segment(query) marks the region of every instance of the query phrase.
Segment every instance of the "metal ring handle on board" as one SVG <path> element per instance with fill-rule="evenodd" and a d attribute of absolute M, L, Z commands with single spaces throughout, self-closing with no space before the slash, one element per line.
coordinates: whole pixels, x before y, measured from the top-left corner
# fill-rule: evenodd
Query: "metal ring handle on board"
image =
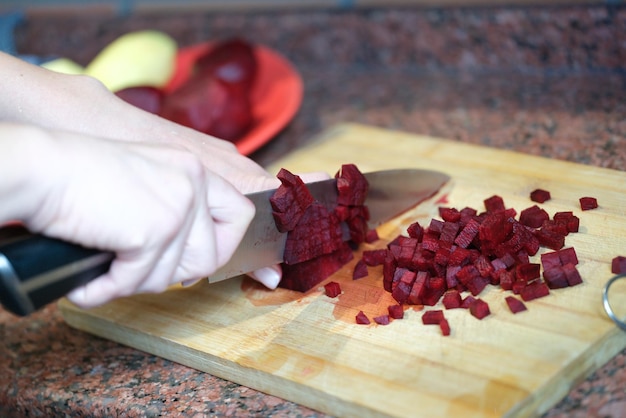
<path fill-rule="evenodd" d="M 609 302 L 609 298 L 608 296 L 611 285 L 616 281 L 620 279 L 626 279 L 626 274 L 620 274 L 615 276 L 608 280 L 604 287 L 602 299 L 604 308 L 607 314 L 614 322 L 620 328 L 626 332 L 626 323 L 619 319 L 615 314 Z"/>

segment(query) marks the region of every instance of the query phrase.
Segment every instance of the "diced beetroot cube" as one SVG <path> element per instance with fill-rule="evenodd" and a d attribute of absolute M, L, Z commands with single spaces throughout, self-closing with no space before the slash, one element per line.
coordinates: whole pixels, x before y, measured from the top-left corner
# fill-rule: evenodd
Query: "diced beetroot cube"
<path fill-rule="evenodd" d="M 446 280 L 447 288 L 451 289 L 456 287 L 458 284 L 458 280 L 456 276 L 459 270 L 460 271 L 462 267 L 460 266 L 452 266 L 448 265 L 446 269 L 446 277 L 445 275 Z"/>
<path fill-rule="evenodd" d="M 515 282 L 515 278 L 513 273 L 507 270 L 501 270 L 498 275 L 500 285 L 503 290 L 511 290 L 513 289 L 513 285 Z"/>
<path fill-rule="evenodd" d="M 624 256 L 617 256 L 612 259 L 611 266 L 611 272 L 614 274 L 625 274 L 626 272 L 626 257 Z"/>
<path fill-rule="evenodd" d="M 551 195 L 550 192 L 542 189 L 534 189 L 530 194 L 530 198 L 531 200 L 539 203 L 543 203 L 546 201 L 551 199 Z"/>
<path fill-rule="evenodd" d="M 521 280 L 527 282 L 529 282 L 541 276 L 540 275 L 541 265 L 537 263 L 528 263 L 524 264 L 520 264 L 515 267 L 515 276 L 517 280 Z"/>
<path fill-rule="evenodd" d="M 403 306 L 398 304 L 399 305 L 390 305 L 388 308 L 389 316 L 394 319 L 402 319 L 404 316 L 404 310 Z"/>
<path fill-rule="evenodd" d="M 551 249 L 556 250 L 563 248 L 565 241 L 565 236 L 550 231 L 542 228 L 535 231 L 535 235 L 538 240 L 540 244 Z"/>
<path fill-rule="evenodd" d="M 516 298 L 512 296 L 506 296 L 505 300 L 511 312 L 514 314 L 527 310 L 527 308 L 523 302 Z"/>
<path fill-rule="evenodd" d="M 369 185 L 366 178 L 354 164 L 344 164 L 336 175 L 338 195 L 337 202 L 339 205 L 354 206 L 363 205 L 366 199 L 369 189 Z"/>
<path fill-rule="evenodd" d="M 511 222 L 509 222 L 505 215 L 504 211 L 499 211 L 495 212 L 489 212 L 479 227 L 479 236 L 480 240 L 489 243 L 489 245 L 495 246 L 500 244 L 505 241 L 512 230 L 513 226 Z"/>
<path fill-rule="evenodd" d="M 368 271 L 367 266 L 363 260 L 363 258 L 356 263 L 353 273 L 353 280 L 356 280 L 367 276 L 368 275 Z"/>
<path fill-rule="evenodd" d="M 334 298 L 341 294 L 341 288 L 339 283 L 332 281 L 324 285 L 326 295 L 331 298 Z"/>
<path fill-rule="evenodd" d="M 440 328 L 443 336 L 449 336 L 451 331 L 450 328 L 448 321 L 444 317 L 439 323 Z"/>
<path fill-rule="evenodd" d="M 557 252 L 561 263 L 563 265 L 570 264 L 577 265 L 579 261 L 575 250 L 573 247 L 568 247 L 570 248 L 565 248 L 560 250 Z"/>
<path fill-rule="evenodd" d="M 449 266 L 463 266 L 470 262 L 471 258 L 471 251 L 461 247 L 455 247 L 451 252 L 449 258 Z"/>
<path fill-rule="evenodd" d="M 397 267 L 397 263 L 393 255 L 390 251 L 387 255 L 383 264 L 383 289 L 391 293 L 392 289 L 392 284 L 395 271 Z"/>
<path fill-rule="evenodd" d="M 554 289 L 563 288 L 569 286 L 565 272 L 562 266 L 559 265 L 543 271 L 543 277 L 546 284 L 549 288 Z"/>
<path fill-rule="evenodd" d="M 428 279 L 426 283 L 426 289 L 422 297 L 422 304 L 429 306 L 433 306 L 438 303 L 441 298 L 446 290 L 446 284 L 444 278 L 435 276 Z"/>
<path fill-rule="evenodd" d="M 431 221 L 429 224 L 428 229 L 428 233 L 437 237 L 439 236 L 443 228 L 443 226 L 444 222 L 440 220 L 435 219 L 431 219 Z"/>
<path fill-rule="evenodd" d="M 521 211 L 520 215 L 519 222 L 526 226 L 534 228 L 538 228 L 542 225 L 544 221 L 549 220 L 549 214 L 545 210 L 541 208 L 536 205 L 534 205 Z"/>
<path fill-rule="evenodd" d="M 463 285 L 467 287 L 470 282 L 476 277 L 480 276 L 478 269 L 472 264 L 468 264 L 459 270 L 456 275 L 458 279 Z"/>
<path fill-rule="evenodd" d="M 450 253 L 451 251 L 449 247 L 441 246 L 437 251 L 435 254 L 434 263 L 443 266 L 448 265 Z"/>
<path fill-rule="evenodd" d="M 387 250 L 383 249 L 376 250 L 368 250 L 364 251 L 362 255 L 362 259 L 366 265 L 371 266 L 377 266 L 383 264 L 387 255 Z"/>
<path fill-rule="evenodd" d="M 566 211 L 564 212 L 558 212 L 552 217 L 556 222 L 564 224 L 567 228 L 569 232 L 579 232 L 579 221 L 581 220 L 570 211 Z"/>
<path fill-rule="evenodd" d="M 428 233 L 423 236 L 422 243 L 422 248 L 426 250 L 430 251 L 434 253 L 438 250 L 440 244 L 439 236 L 432 235 Z"/>
<path fill-rule="evenodd" d="M 407 229 L 408 236 L 414 238 L 421 242 L 422 239 L 424 234 L 424 228 L 418 223 L 420 222 L 413 222 Z"/>
<path fill-rule="evenodd" d="M 467 288 L 473 296 L 475 296 L 479 295 L 490 282 L 489 279 L 485 278 L 481 276 L 475 276 L 475 277 L 471 279 L 469 283 L 466 286 Z"/>
<path fill-rule="evenodd" d="M 515 280 L 512 285 L 511 291 L 515 294 L 519 294 L 527 287 L 528 283 L 524 281 L 520 280 Z"/>
<path fill-rule="evenodd" d="M 484 200 L 484 204 L 487 211 L 488 212 L 493 212 L 504 211 L 505 209 L 505 205 L 503 200 L 502 197 L 498 196 L 499 195 L 494 195 L 489 198 Z"/>
<path fill-rule="evenodd" d="M 442 310 L 430 310 L 423 313 L 422 317 L 422 321 L 424 325 L 436 325 L 440 323 L 444 318 L 444 314 Z"/>
<path fill-rule="evenodd" d="M 456 290 L 450 290 L 443 294 L 442 303 L 446 309 L 453 309 L 460 308 L 462 303 L 462 298 L 460 293 Z"/>
<path fill-rule="evenodd" d="M 371 229 L 367 231 L 365 238 L 365 242 L 367 243 L 371 243 L 375 242 L 379 240 L 379 236 L 377 230 L 375 229 Z"/>
<path fill-rule="evenodd" d="M 467 295 L 463 300 L 460 308 L 469 309 L 470 307 L 477 299 L 472 296 L 473 295 Z"/>
<path fill-rule="evenodd" d="M 489 304 L 481 299 L 476 299 L 470 304 L 469 309 L 471 314 L 478 319 L 481 320 L 490 314 Z"/>
<path fill-rule="evenodd" d="M 582 283 L 582 278 L 579 272 L 574 264 L 568 263 L 562 267 L 567 279 L 568 285 L 571 287 Z"/>
<path fill-rule="evenodd" d="M 447 222 L 451 222 L 455 223 L 460 221 L 461 215 L 461 213 L 455 208 L 451 208 L 439 207 L 438 210 L 439 214 L 444 221 Z"/>
<path fill-rule="evenodd" d="M 556 267 L 562 266 L 561 260 L 558 251 L 552 251 L 554 252 L 549 252 L 541 254 L 540 258 L 542 267 L 543 267 L 544 271 Z"/>
<path fill-rule="evenodd" d="M 379 315 L 381 316 L 374 317 L 374 320 L 377 324 L 382 325 L 388 325 L 390 322 L 390 316 L 388 315 Z"/>
<path fill-rule="evenodd" d="M 277 177 L 282 183 L 270 199 L 277 228 L 281 232 L 286 232 L 292 230 L 298 223 L 307 208 L 313 203 L 314 199 L 310 192 L 300 177 L 283 168 L 278 172 Z"/>
<path fill-rule="evenodd" d="M 467 222 L 463 228 L 458 234 L 454 242 L 454 243 L 463 248 L 468 248 L 472 242 L 478 234 L 480 225 L 476 220 L 472 218 Z"/>
<path fill-rule="evenodd" d="M 398 303 L 403 304 L 408 298 L 411 292 L 412 286 L 404 282 L 400 281 L 392 290 L 392 296 Z"/>
<path fill-rule="evenodd" d="M 581 197 L 579 200 L 580 206 L 582 211 L 590 210 L 598 208 L 598 206 L 597 199 L 592 197 Z"/>
<path fill-rule="evenodd" d="M 487 278 L 491 277 L 494 271 L 494 268 L 489 258 L 482 254 L 481 253 L 474 263 L 474 265 L 478 270 L 479 273 L 483 278 Z"/>
<path fill-rule="evenodd" d="M 460 226 L 457 222 L 450 222 L 446 221 L 443 226 L 442 231 L 440 235 L 440 240 L 447 243 L 452 243 L 457 236 Z"/>
<path fill-rule="evenodd" d="M 543 297 L 549 295 L 550 292 L 548 287 L 545 282 L 541 281 L 536 281 L 527 285 L 520 293 L 520 295 L 524 301 L 528 301 Z"/>
<path fill-rule="evenodd" d="M 370 320 L 369 319 L 363 311 L 359 311 L 355 318 L 357 324 L 367 325 L 370 324 Z"/>
<path fill-rule="evenodd" d="M 429 273 L 425 271 L 418 271 L 415 280 L 411 288 L 410 293 L 406 302 L 412 305 L 417 305 L 422 304 L 423 300 L 422 299 L 424 295 L 426 288 L 426 284 L 429 278 Z"/>

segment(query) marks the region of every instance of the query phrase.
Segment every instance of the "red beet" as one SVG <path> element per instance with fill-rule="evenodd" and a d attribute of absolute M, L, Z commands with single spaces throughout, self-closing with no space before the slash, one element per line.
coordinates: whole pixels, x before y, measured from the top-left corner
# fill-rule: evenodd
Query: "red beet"
<path fill-rule="evenodd" d="M 611 272 L 614 274 L 626 274 L 626 257 L 622 256 L 617 256 L 612 259 L 611 268 Z"/>
<path fill-rule="evenodd" d="M 367 250 L 363 252 L 362 257 L 365 264 L 369 266 L 373 266 L 382 265 L 387 255 L 387 250 L 383 249 L 378 250 Z"/>
<path fill-rule="evenodd" d="M 558 265 L 550 268 L 543 271 L 543 277 L 546 284 L 550 289 L 554 289 L 563 288 L 569 286 L 565 272 L 562 266 Z"/>
<path fill-rule="evenodd" d="M 154 87 L 148 86 L 140 86 L 136 87 L 131 87 L 114 92 L 119 98 L 141 109 L 154 114 L 159 114 L 161 111 L 162 104 L 164 97 L 163 91 Z"/>
<path fill-rule="evenodd" d="M 512 313 L 516 314 L 522 311 L 527 310 L 527 308 L 523 302 L 516 298 L 512 296 L 506 296 L 505 300 L 509 308 Z"/>
<path fill-rule="evenodd" d="M 440 323 L 444 318 L 444 315 L 442 310 L 429 310 L 431 311 L 426 311 L 422 316 L 422 321 L 424 325 L 436 325 Z"/>
<path fill-rule="evenodd" d="M 368 271 L 367 266 L 363 260 L 363 258 L 356 263 L 353 273 L 353 280 L 356 280 L 367 276 L 368 275 Z"/>
<path fill-rule="evenodd" d="M 365 237 L 365 242 L 370 243 L 372 243 L 379 240 L 379 236 L 377 230 L 375 229 L 370 229 L 372 230 L 368 230 Z"/>
<path fill-rule="evenodd" d="M 542 189 L 536 189 L 530 193 L 530 198 L 531 200 L 539 203 L 543 203 L 546 201 L 551 199 L 551 195 L 550 192 Z"/>
<path fill-rule="evenodd" d="M 598 208 L 598 206 L 597 199 L 592 197 L 583 197 L 579 199 L 580 206 L 582 211 L 590 210 Z"/>
<path fill-rule="evenodd" d="M 582 278 L 575 265 L 570 263 L 568 263 L 562 266 L 565 273 L 569 287 L 574 286 L 582 283 Z"/>
<path fill-rule="evenodd" d="M 390 316 L 388 315 L 379 315 L 381 316 L 374 317 L 374 320 L 377 324 L 382 325 L 388 325 L 390 322 Z"/>
<path fill-rule="evenodd" d="M 230 84 L 236 85 L 242 90 L 249 90 L 253 85 L 257 75 L 258 68 L 258 64 L 253 46 L 248 42 L 244 40 L 235 38 L 219 42 L 216 46 L 206 53 L 198 58 L 195 63 L 195 72 L 217 78 Z"/>
<path fill-rule="evenodd" d="M 444 317 L 439 323 L 440 328 L 443 336 L 449 336 L 451 331 L 450 328 L 448 321 Z"/>
<path fill-rule="evenodd" d="M 394 319 L 402 319 L 404 316 L 404 309 L 402 305 L 398 304 L 399 305 L 390 305 L 388 308 L 389 316 Z"/>
<path fill-rule="evenodd" d="M 489 198 L 484 200 L 484 204 L 487 211 L 488 212 L 493 212 L 504 211 L 505 209 L 505 205 L 503 200 L 502 197 L 498 196 L 499 195 L 494 195 Z"/>
<path fill-rule="evenodd" d="M 339 172 L 334 176 L 337 180 L 338 197 L 337 202 L 339 205 L 352 206 L 358 206 L 363 205 L 366 199 L 369 188 L 367 180 L 359 170 L 355 164 L 344 164 Z"/>
<path fill-rule="evenodd" d="M 550 292 L 548 287 L 545 282 L 539 281 L 534 281 L 526 286 L 521 290 L 520 295 L 524 301 L 528 301 L 547 296 Z"/>
<path fill-rule="evenodd" d="M 476 318 L 481 320 L 487 316 L 490 315 L 490 311 L 489 306 L 486 302 L 481 299 L 476 299 L 470 304 L 469 309 L 471 314 Z"/>
<path fill-rule="evenodd" d="M 451 309 L 460 308 L 462 303 L 462 299 L 461 295 L 458 291 L 453 289 L 446 292 L 442 299 L 443 306 L 447 309 Z"/>
<path fill-rule="evenodd" d="M 548 213 L 543 209 L 537 206 L 536 204 L 521 211 L 519 221 L 522 224 L 532 228 L 536 228 L 541 227 L 544 221 L 548 220 L 550 218 Z"/>
<path fill-rule="evenodd" d="M 370 324 L 370 320 L 369 319 L 363 311 L 359 311 L 355 318 L 357 324 L 366 325 Z"/>
<path fill-rule="evenodd" d="M 324 285 L 326 295 L 331 298 L 334 298 L 340 295 L 342 291 L 339 283 L 332 281 Z"/>
<path fill-rule="evenodd" d="M 283 168 L 277 173 L 277 178 L 281 181 L 281 185 L 272 196 L 270 199 L 270 203 L 273 210 L 273 215 L 277 228 L 281 232 L 286 232 L 295 228 L 306 210 L 315 201 L 310 192 L 300 177 Z"/>
<path fill-rule="evenodd" d="M 313 259 L 291 265 L 287 264 L 282 264 L 283 274 L 279 287 L 302 292 L 306 292 L 337 271 L 353 258 L 353 252 L 349 245 L 345 244 L 342 247 L 333 253 L 325 254 Z"/>
<path fill-rule="evenodd" d="M 455 208 L 449 208 L 439 207 L 438 212 L 439 210 L 439 214 L 443 220 L 447 222 L 451 222 L 455 223 L 460 221 L 461 217 L 461 213 Z"/>
<path fill-rule="evenodd" d="M 521 280 L 527 282 L 529 282 L 539 277 L 540 277 L 540 271 L 541 265 L 536 263 L 528 263 L 524 264 L 520 264 L 516 266 L 515 271 L 515 276 L 517 280 Z"/>

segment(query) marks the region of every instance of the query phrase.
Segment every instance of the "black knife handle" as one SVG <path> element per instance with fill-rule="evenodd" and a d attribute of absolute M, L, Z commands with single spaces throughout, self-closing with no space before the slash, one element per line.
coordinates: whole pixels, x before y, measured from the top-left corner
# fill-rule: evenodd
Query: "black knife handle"
<path fill-rule="evenodd" d="M 60 298 L 76 287 L 83 285 L 108 271 L 114 257 L 113 253 L 90 249 L 63 241 L 24 231 L 7 234 L 5 230 L 3 235 L 11 237 L 0 242 L 0 301 L 6 309 L 20 316 L 25 316 Z"/>

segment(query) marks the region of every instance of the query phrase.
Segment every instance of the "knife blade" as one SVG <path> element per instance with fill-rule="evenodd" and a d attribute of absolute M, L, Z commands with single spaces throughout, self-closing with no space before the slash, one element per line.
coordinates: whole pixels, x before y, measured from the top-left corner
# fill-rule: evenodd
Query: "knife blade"
<path fill-rule="evenodd" d="M 370 213 L 369 228 L 375 228 L 381 224 L 410 209 L 437 192 L 448 179 L 447 175 L 436 171 L 413 169 L 395 169 L 363 173 L 369 184 L 368 196 L 365 203 Z M 279 232 L 276 228 L 269 199 L 274 192 L 273 190 L 248 195 L 257 209 L 255 215 L 239 246 L 228 263 L 209 277 L 209 282 L 213 283 L 282 262 L 287 234 Z M 315 199 L 330 209 L 335 207 L 337 200 L 336 179 L 331 179 L 306 184 Z"/>
<path fill-rule="evenodd" d="M 8 310 L 20 316 L 25 316 L 69 293 L 73 289 L 87 283 L 108 271 L 115 254 L 85 247 L 30 232 L 18 225 L 0 228 L 0 303 Z M 369 190 L 366 204 L 370 212 L 370 228 L 375 227 L 410 209 L 437 192 L 450 179 L 447 175 L 435 171 L 412 169 L 398 169 L 364 173 L 369 183 Z M 208 278 L 211 283 L 250 272 L 262 267 L 281 263 L 287 234 L 276 230 L 269 198 L 276 190 L 267 190 L 246 195 L 256 206 L 256 214 L 236 251 L 229 262 Z M 316 200 L 330 208 L 334 207 L 337 199 L 336 180 L 332 179 L 306 184 Z"/>

